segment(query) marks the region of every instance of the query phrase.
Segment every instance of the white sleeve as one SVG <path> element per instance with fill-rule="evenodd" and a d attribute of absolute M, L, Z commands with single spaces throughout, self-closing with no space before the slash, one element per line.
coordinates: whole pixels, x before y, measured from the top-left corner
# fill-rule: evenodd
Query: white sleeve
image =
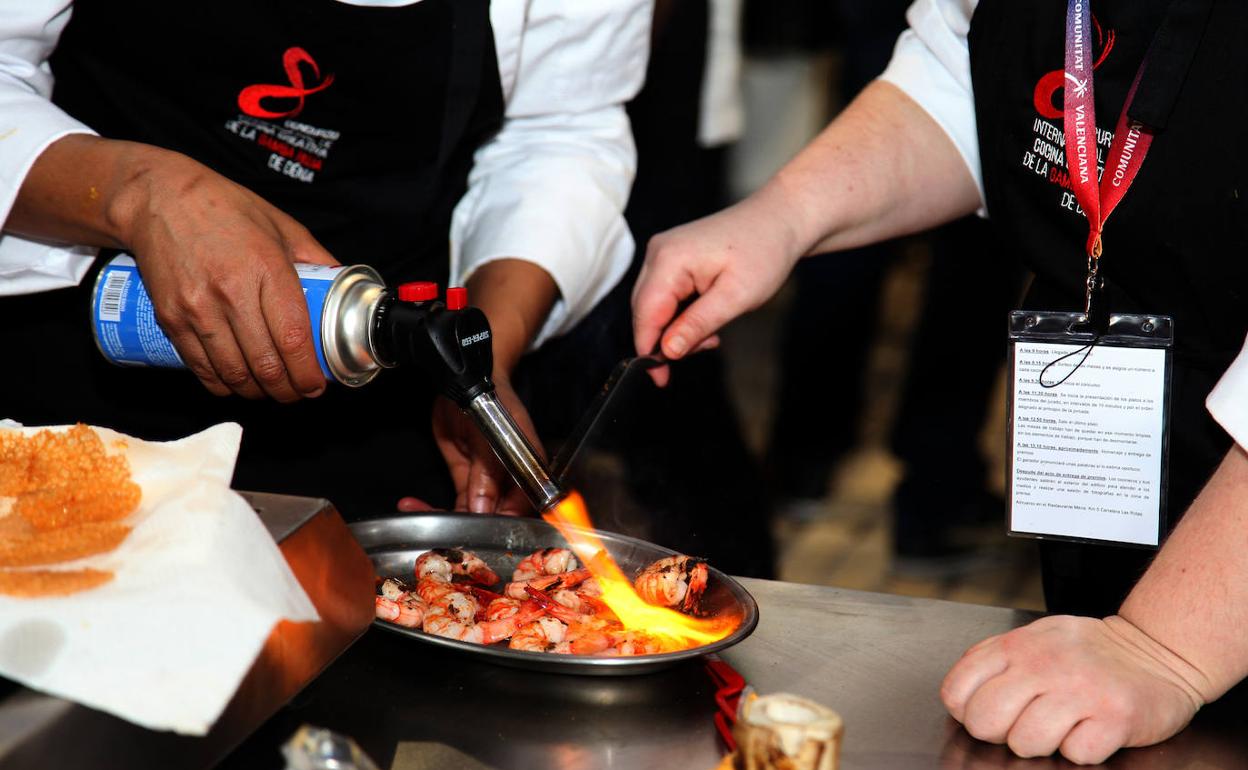
<path fill-rule="evenodd" d="M 52 76 L 47 61 L 71 13 L 71 0 L 19 0 L 0 4 L 0 223 L 7 221 L 18 192 L 35 160 L 51 143 L 68 134 L 93 132 L 51 103 Z M 82 279 L 96 253 L 95 249 L 47 244 L 0 232 L 0 295 L 22 294 L 72 286 Z"/>
<path fill-rule="evenodd" d="M 634 245 L 623 216 L 636 167 L 636 152 L 624 104 L 638 92 L 644 77 L 649 48 L 651 0 L 493 0 L 491 9 L 506 106 L 501 132 L 476 152 L 467 192 L 454 211 L 451 232 L 451 279 L 462 284 L 479 266 L 501 258 L 520 258 L 538 264 L 553 277 L 561 295 L 534 345 L 570 329 L 615 285 L 632 260 Z"/>
<path fill-rule="evenodd" d="M 980 191 L 981 205 L 984 198 L 967 39 L 970 21 L 979 0 L 915 0 L 906 13 L 909 29 L 900 36 L 892 58 L 881 78 L 897 86 L 922 107 L 943 129 L 958 149 Z"/>
<path fill-rule="evenodd" d="M 1216 421 L 1222 426 L 1241 447 L 1248 449 L 1248 338 L 1244 347 L 1237 358 L 1223 375 L 1207 399 L 1206 404 L 1207 408 Z"/>

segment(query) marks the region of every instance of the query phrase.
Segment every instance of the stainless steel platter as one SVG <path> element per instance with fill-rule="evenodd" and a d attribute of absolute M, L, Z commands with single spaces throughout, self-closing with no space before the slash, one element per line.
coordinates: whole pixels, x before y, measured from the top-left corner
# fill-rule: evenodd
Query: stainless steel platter
<path fill-rule="evenodd" d="M 539 519 L 436 512 L 363 521 L 351 525 L 352 532 L 370 558 L 379 576 L 411 579 L 415 558 L 432 548 L 461 548 L 474 551 L 501 575 L 507 578 L 520 560 L 539 547 L 567 547 L 566 541 L 554 527 Z M 457 650 L 503 665 L 559 673 L 590 675 L 630 675 L 647 673 L 730 647 L 748 636 L 758 624 L 758 605 L 738 581 L 709 565 L 709 582 L 703 601 L 703 610 L 714 617 L 728 612 L 741 615 L 741 623 L 730 635 L 714 643 L 682 651 L 631 657 L 596 657 L 523 652 L 496 645 L 485 646 L 448 639 L 379 620 L 373 621 L 378 627 L 424 643 Z M 594 530 L 626 575 L 632 576 L 651 562 L 677 552 L 636 538 Z"/>

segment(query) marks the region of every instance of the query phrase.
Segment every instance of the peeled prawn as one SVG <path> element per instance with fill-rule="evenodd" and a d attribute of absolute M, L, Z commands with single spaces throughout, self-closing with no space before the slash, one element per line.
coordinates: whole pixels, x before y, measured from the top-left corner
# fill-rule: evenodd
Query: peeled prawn
<path fill-rule="evenodd" d="M 414 571 L 418 581 L 424 578 L 433 577 L 449 583 L 455 575 L 466 577 L 472 582 L 482 585 L 493 585 L 501 579 L 483 560 L 471 551 L 460 549 L 432 549 L 417 558 Z"/>
<path fill-rule="evenodd" d="M 419 579 L 415 591 L 426 603 L 433 604 L 447 594 L 459 591 L 459 588 L 454 584 L 432 576 Z"/>
<path fill-rule="evenodd" d="M 555 575 L 572 571 L 578 569 L 578 564 L 573 553 L 569 549 L 551 547 L 535 551 L 520 562 L 514 571 L 512 577 L 512 582 L 526 581 L 542 576 Z"/>
<path fill-rule="evenodd" d="M 396 578 L 386 578 L 381 585 L 381 596 L 396 602 L 403 595 L 411 592 L 411 588 L 404 582 Z"/>
<path fill-rule="evenodd" d="M 417 596 L 413 594 L 404 593 L 396 598 L 391 598 L 381 595 L 375 596 L 375 617 L 407 627 L 421 627 L 429 606 Z"/>
<path fill-rule="evenodd" d="M 623 631 L 623 627 L 616 619 L 581 613 L 559 603 L 550 595 L 530 586 L 526 589 L 533 601 L 552 617 L 564 623 L 568 627 L 563 640 L 553 645 L 546 651 L 567 654 L 592 655 L 609 650 L 615 643 L 615 633 Z"/>
<path fill-rule="evenodd" d="M 544 616 L 521 627 L 511 638 L 508 646 L 512 649 L 534 652 L 549 652 L 554 651 L 556 647 L 565 641 L 568 625 L 553 617 Z"/>
<path fill-rule="evenodd" d="M 592 594 L 581 590 L 578 586 L 577 589 L 563 588 L 550 593 L 551 598 L 556 602 L 580 614 L 589 615 L 612 616 L 613 614 L 609 607 L 601 600 Z"/>
<path fill-rule="evenodd" d="M 634 587 L 640 597 L 649 604 L 677 609 L 687 613 L 694 613 L 707 586 L 708 572 L 706 562 L 688 556 L 678 555 L 661 559 L 646 567 L 635 580 Z"/>
<path fill-rule="evenodd" d="M 553 575 L 545 575 L 526 580 L 513 581 L 507 584 L 504 589 L 504 594 L 512 598 L 523 599 L 528 598 L 527 588 L 533 588 L 540 591 L 555 591 L 575 586 L 590 580 L 592 576 L 588 569 L 581 568 L 576 570 Z"/>
<path fill-rule="evenodd" d="M 499 597 L 488 604 L 485 611 L 485 619 L 490 620 L 497 620 L 513 616 L 519 612 L 523 604 L 523 601 L 508 597 Z"/>
<path fill-rule="evenodd" d="M 488 645 L 508 639 L 521 627 L 533 621 L 543 614 L 542 608 L 535 602 L 525 603 L 515 614 L 494 620 L 475 621 L 475 600 L 473 600 L 473 611 L 465 619 L 462 614 L 456 614 L 451 607 L 438 604 L 431 606 L 425 616 L 422 628 L 427 633 L 462 641 Z M 469 598 L 466 594 L 457 594 Z"/>

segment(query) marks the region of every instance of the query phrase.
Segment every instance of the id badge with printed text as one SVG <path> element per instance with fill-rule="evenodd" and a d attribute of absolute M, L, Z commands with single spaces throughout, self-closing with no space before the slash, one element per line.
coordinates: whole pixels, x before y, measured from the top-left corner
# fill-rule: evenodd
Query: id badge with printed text
<path fill-rule="evenodd" d="M 1013 311 L 1009 317 L 1007 479 L 1009 535 L 1014 536 L 1157 548 L 1165 531 L 1171 377 L 1174 331 L 1173 319 L 1169 316 L 1112 314 L 1106 328 L 1099 334 L 1086 323 L 1087 315 L 1075 312 Z"/>

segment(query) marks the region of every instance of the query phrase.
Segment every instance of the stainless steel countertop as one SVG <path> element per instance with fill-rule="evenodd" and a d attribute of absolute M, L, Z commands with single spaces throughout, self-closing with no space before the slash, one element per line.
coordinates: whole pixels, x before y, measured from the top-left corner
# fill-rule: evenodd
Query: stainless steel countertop
<path fill-rule="evenodd" d="M 352 736 L 382 767 L 394 770 L 497 768 L 674 768 L 696 770 L 713 768 L 724 752 L 712 721 L 714 688 L 700 659 L 637 677 L 591 677 L 518 670 L 372 628 L 270 719 L 257 724 L 314 672 L 281 682 L 270 674 L 288 669 L 259 661 L 252 689 L 244 688 L 209 737 L 197 739 L 147 731 L 88 708 L 32 692 L 0 678 L 0 768 L 198 768 L 214 762 L 244 735 L 252 734 L 220 762 L 225 770 L 283 767 L 279 747 L 304 722 Z M 936 695 L 942 677 L 964 649 L 980 639 L 1027 622 L 1033 615 L 1012 610 L 863 592 L 747 579 L 742 581 L 760 605 L 760 622 L 754 634 L 721 654 L 760 693 L 786 691 L 809 697 L 841 712 L 846 725 L 842 767 L 846 770 L 1043 770 L 1071 766 L 1060 760 L 1017 760 L 1003 748 L 976 742 L 947 717 Z M 1107 766 L 1129 770 L 1248 768 L 1248 698 L 1234 692 L 1235 699 L 1205 708 L 1187 730 L 1161 746 L 1119 752 Z M 316 594 L 345 590 L 341 567 L 334 581 L 325 581 L 325 564 L 367 560 L 348 536 L 352 554 L 326 547 L 343 542 L 327 530 L 344 526 L 323 502 L 255 495 L 251 501 L 305 581 L 322 584 Z M 371 574 L 362 574 L 365 599 L 371 590 Z"/>
<path fill-rule="evenodd" d="M 381 767 L 402 770 L 441 767 L 534 768 L 676 768 L 694 770 L 714 767 L 724 752 L 712 722 L 714 688 L 698 661 L 642 677 L 610 678 L 555 675 L 504 668 L 374 629 L 229 759 L 224 767 L 278 766 L 276 747 L 305 721 L 353 736 Z M 846 724 L 842 767 L 846 770 L 988 769 L 1041 770 L 1072 766 L 1060 760 L 1017 760 L 1004 749 L 973 741 L 946 715 L 937 694 L 943 675 L 964 649 L 980 639 L 1027 622 L 1035 615 L 1006 609 L 768 581 L 743 580 L 760 605 L 760 624 L 753 635 L 721 655 L 760 693 L 787 691 L 810 697 L 841 712 Z M 1121 752 L 1107 764 L 1113 768 L 1248 768 L 1248 735 L 1241 709 L 1223 708 L 1199 714 L 1196 723 L 1176 739 L 1156 747 Z"/>

